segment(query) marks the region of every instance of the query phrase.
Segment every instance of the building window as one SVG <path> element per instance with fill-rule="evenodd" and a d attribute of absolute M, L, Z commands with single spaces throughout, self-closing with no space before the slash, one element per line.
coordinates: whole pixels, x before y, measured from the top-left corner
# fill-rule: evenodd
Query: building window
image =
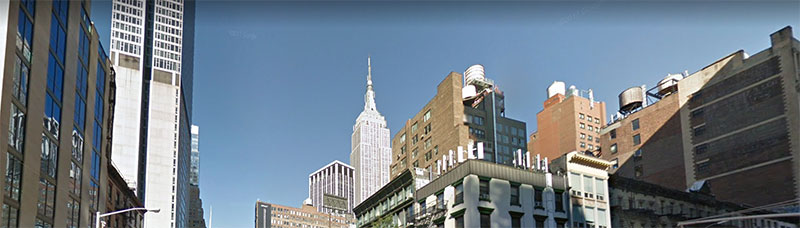
<path fill-rule="evenodd" d="M 479 196 L 479 200 L 486 201 L 490 201 L 490 190 L 489 179 L 480 179 L 479 186 L 480 193 Z"/>
<path fill-rule="evenodd" d="M 418 123 L 415 122 L 412 126 L 411 129 L 411 134 L 414 134 L 416 131 L 418 127 Z"/>
<path fill-rule="evenodd" d="M 70 197 L 67 201 L 66 207 L 67 215 L 67 224 L 66 224 L 68 228 L 77 228 L 79 224 L 80 216 L 80 206 L 79 201 L 77 201 L 71 198 Z"/>
<path fill-rule="evenodd" d="M 480 129 L 474 128 L 469 128 L 471 134 L 478 138 L 482 138 L 481 139 L 485 138 L 485 131 Z"/>
<path fill-rule="evenodd" d="M 641 165 L 639 165 L 634 168 L 635 176 L 637 178 L 641 177 L 643 174 L 643 169 Z"/>
<path fill-rule="evenodd" d="M 565 212 L 564 209 L 563 200 L 564 202 L 563 196 L 563 192 L 555 192 L 555 211 L 558 212 Z"/>
<path fill-rule="evenodd" d="M 600 124 L 600 122 L 599 118 L 595 118 L 595 122 L 596 124 Z"/>
<path fill-rule="evenodd" d="M 595 191 L 596 197 L 597 199 L 602 201 L 605 200 L 605 183 L 603 179 L 595 178 Z"/>
<path fill-rule="evenodd" d="M 81 182 L 81 167 L 79 166 L 74 162 L 71 163 L 71 164 L 69 176 L 69 185 L 71 192 L 79 196 L 80 196 Z"/>
<path fill-rule="evenodd" d="M 579 119 L 584 119 L 585 117 L 586 116 L 582 113 L 579 113 Z"/>
<path fill-rule="evenodd" d="M 594 131 L 594 129 L 592 125 L 588 125 L 588 130 L 590 131 Z"/>
<path fill-rule="evenodd" d="M 427 122 L 431 117 L 431 110 L 428 110 L 423 116 L 423 122 Z"/>
<path fill-rule="evenodd" d="M 639 119 L 637 118 L 638 119 L 634 119 L 631 124 L 632 124 L 632 130 L 638 130 L 640 128 Z"/>
<path fill-rule="evenodd" d="M 412 145 L 415 145 L 418 141 L 419 139 L 417 135 L 416 134 L 413 138 L 412 136 Z"/>
<path fill-rule="evenodd" d="M 611 153 L 613 154 L 617 153 L 618 149 L 617 144 L 615 143 L 611 145 L 610 148 Z"/>
<path fill-rule="evenodd" d="M 419 161 L 417 160 L 418 161 L 414 161 L 413 165 L 415 168 L 419 167 Z"/>
<path fill-rule="evenodd" d="M 708 171 L 710 167 L 710 163 L 709 160 L 706 160 L 696 164 L 697 168 L 697 172 L 706 172 Z"/>
<path fill-rule="evenodd" d="M 3 221 L 0 221 L 0 227 L 15 228 L 19 225 L 18 224 L 19 209 L 13 206 L 11 206 L 7 204 L 3 204 L 2 213 L 0 217 Z"/>
<path fill-rule="evenodd" d="M 704 113 L 703 110 L 703 108 L 700 108 L 695 110 L 690 113 L 690 117 L 702 117 Z"/>
<path fill-rule="evenodd" d="M 612 169 L 616 169 L 619 168 L 618 159 L 619 158 L 615 158 L 612 162 L 613 163 L 612 168 Z"/>
<path fill-rule="evenodd" d="M 516 184 L 511 184 L 510 189 L 511 187 L 510 198 L 510 204 L 520 206 L 520 194 L 519 189 L 520 185 Z"/>
<path fill-rule="evenodd" d="M 581 148 L 585 148 L 586 146 L 587 145 L 583 142 L 580 142 L 580 146 Z"/>
<path fill-rule="evenodd" d="M 588 141 L 593 141 L 593 136 L 590 135 L 586 138 L 588 138 Z"/>
<path fill-rule="evenodd" d="M 705 125 L 703 125 L 698 127 L 697 127 L 693 129 L 693 135 L 696 136 L 700 136 L 704 134 L 705 130 Z"/>
<path fill-rule="evenodd" d="M 635 161 L 636 160 L 640 160 L 642 156 L 642 149 L 640 148 L 636 150 L 634 154 Z"/>
<path fill-rule="evenodd" d="M 41 164 L 41 173 L 53 178 L 55 178 L 57 167 L 58 149 L 58 145 L 52 140 L 44 133 L 42 133 L 42 141 Z"/>
<path fill-rule="evenodd" d="M 400 143 L 405 143 L 406 139 L 406 134 L 404 134 L 406 133 L 402 134 L 400 139 Z"/>
<path fill-rule="evenodd" d="M 580 139 L 585 139 L 586 137 L 587 136 L 583 133 L 580 133 Z"/>
<path fill-rule="evenodd" d="M 418 148 L 416 148 L 412 150 L 412 154 L 411 158 L 413 159 L 416 158 L 416 157 L 418 153 Z"/>
<path fill-rule="evenodd" d="M 520 228 L 521 226 L 521 217 L 520 215 L 516 215 L 512 214 L 511 217 L 511 223 L 512 223 L 511 227 L 514 228 Z"/>
<path fill-rule="evenodd" d="M 29 69 L 27 65 L 18 57 L 16 59 L 15 67 L 13 75 L 13 89 L 12 91 L 13 95 L 23 106 L 27 104 L 28 85 L 29 75 Z"/>
<path fill-rule="evenodd" d="M 10 113 L 9 128 L 8 145 L 16 150 L 21 153 L 23 152 L 24 141 L 25 127 L 25 115 L 16 105 L 12 103 Z"/>
<path fill-rule="evenodd" d="M 464 216 L 462 215 L 460 216 L 455 218 L 455 227 L 458 228 L 464 228 Z"/>
<path fill-rule="evenodd" d="M 695 154 L 701 154 L 705 153 L 708 149 L 708 144 L 701 144 L 703 145 L 699 145 L 694 148 L 695 152 Z"/>
<path fill-rule="evenodd" d="M 406 146 L 405 145 L 400 148 L 400 152 L 401 156 L 403 154 L 405 154 L 406 150 Z"/>
<path fill-rule="evenodd" d="M 539 208 L 543 209 L 544 208 L 543 204 L 544 206 L 543 190 L 538 188 L 535 188 L 534 191 L 534 208 Z"/>
<path fill-rule="evenodd" d="M 432 130 L 431 124 L 430 123 L 428 124 L 424 127 L 424 133 L 422 134 L 426 135 L 429 134 Z"/>
<path fill-rule="evenodd" d="M 425 160 L 427 161 L 431 159 L 432 157 L 432 151 L 427 151 L 429 152 L 426 152 L 425 156 Z"/>
<path fill-rule="evenodd" d="M 5 196 L 15 201 L 19 201 L 21 183 L 22 167 L 22 162 L 17 157 L 10 153 L 7 153 L 7 159 L 5 191 Z"/>
<path fill-rule="evenodd" d="M 641 139 L 640 134 L 637 134 L 633 136 L 633 145 L 639 145 L 641 143 Z"/>
<path fill-rule="evenodd" d="M 455 193 L 454 205 L 457 205 L 463 203 L 463 183 L 460 183 L 455 186 Z"/>
<path fill-rule="evenodd" d="M 444 193 L 442 192 L 437 195 L 437 209 L 446 209 L 446 206 L 444 198 Z"/>
<path fill-rule="evenodd" d="M 425 142 L 424 147 L 424 149 L 429 149 L 432 145 L 432 138 L 429 137 Z"/>
<path fill-rule="evenodd" d="M 40 178 L 40 193 L 38 203 L 38 213 L 48 218 L 53 218 L 53 210 L 55 202 L 55 186 L 50 182 L 44 178 Z"/>
<path fill-rule="evenodd" d="M 581 129 L 585 129 L 585 124 L 584 123 L 580 123 L 579 126 Z"/>
<path fill-rule="evenodd" d="M 483 228 L 491 228 L 491 214 L 489 213 L 481 213 L 480 218 L 480 227 Z"/>

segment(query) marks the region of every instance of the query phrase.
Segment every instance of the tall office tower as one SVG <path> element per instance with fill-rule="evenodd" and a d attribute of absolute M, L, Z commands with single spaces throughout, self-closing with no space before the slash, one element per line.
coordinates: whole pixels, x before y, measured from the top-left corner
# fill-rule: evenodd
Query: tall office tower
<path fill-rule="evenodd" d="M 616 172 L 621 173 L 633 167 L 633 176 L 659 185 L 672 186 L 677 185 L 683 189 L 708 184 L 711 192 L 718 200 L 756 206 L 800 199 L 800 136 L 800 86 L 800 43 L 793 35 L 791 27 L 786 27 L 770 35 L 772 46 L 751 56 L 739 50 L 685 77 L 666 78 L 660 82 L 656 90 L 648 91 L 646 96 L 660 96 L 661 100 L 643 109 L 639 109 L 645 98 L 638 90 L 630 95 L 620 94 L 621 108 L 627 115 L 604 130 L 603 140 L 608 140 L 609 145 L 603 145 L 603 154 L 616 152 L 619 163 Z M 677 177 L 685 178 L 683 185 L 675 184 Z M 684 173 L 675 175 L 682 165 Z M 660 175 L 671 175 L 676 177 L 657 177 Z"/>
<path fill-rule="evenodd" d="M 593 100 L 593 90 L 583 91 L 571 86 L 566 90 L 564 82 L 554 81 L 547 89 L 547 98 L 544 102 L 544 109 L 537 114 L 537 130 L 529 136 L 528 151 L 550 158 L 557 158 L 571 151 L 594 152 L 600 149 L 600 129 L 606 122 L 606 114 L 605 103 Z"/>
<path fill-rule="evenodd" d="M 161 213 L 145 213 L 145 227 L 185 227 L 186 217 L 189 174 L 190 133 L 193 73 L 194 1 L 167 0 L 159 1 L 125 0 L 113 0 L 112 5 L 111 34 L 111 57 L 118 71 L 117 78 L 119 82 L 118 107 L 115 116 L 114 131 L 121 136 L 114 143 L 113 160 L 117 162 L 121 174 L 136 191 L 146 207 L 161 209 Z"/>
<path fill-rule="evenodd" d="M 200 157 L 199 150 L 199 127 L 196 125 L 191 125 L 191 159 L 189 182 L 189 198 L 188 207 L 189 207 L 187 227 L 196 228 L 205 228 L 204 212 L 202 206 L 202 199 L 200 198 L 199 177 L 199 161 Z"/>
<path fill-rule="evenodd" d="M 0 66 L 3 84 L 0 91 L 0 126 L 4 127 L 0 134 L 0 167 L 4 168 L 4 177 L 0 182 L 0 187 L 3 191 L 0 227 L 80 227 L 93 226 L 95 212 L 107 212 L 106 197 L 109 182 L 108 173 L 110 162 L 115 85 L 114 72 L 105 51 L 99 41 L 99 36 L 89 18 L 90 1 L 0 1 Z"/>
<path fill-rule="evenodd" d="M 359 115 L 353 128 L 351 147 L 350 162 L 355 170 L 354 192 L 356 205 L 379 189 L 385 184 L 389 182 L 389 166 L 391 162 L 391 150 L 389 142 L 390 133 L 385 118 L 377 111 L 371 77 L 371 60 L 368 58 L 367 90 L 365 96 L 365 104 L 364 109 Z"/>
<path fill-rule="evenodd" d="M 355 206 L 353 201 L 354 199 L 354 168 L 337 160 L 332 162 L 309 175 L 309 197 L 314 207 L 320 212 L 326 213 L 347 214 L 352 214 L 352 208 Z"/>
<path fill-rule="evenodd" d="M 411 168 L 424 168 L 431 174 L 440 172 L 437 168 L 436 162 L 446 156 L 451 156 L 450 151 L 458 152 L 458 147 L 468 150 L 473 147 L 472 154 L 477 156 L 478 146 L 483 144 L 484 160 L 507 165 L 514 164 L 515 153 L 519 150 L 524 153 L 526 142 L 526 126 L 524 122 L 505 117 L 504 94 L 493 81 L 485 77 L 484 67 L 480 65 L 473 65 L 465 71 L 465 81 L 460 73 L 452 72 L 438 85 L 437 94 L 395 134 L 392 143 L 392 161 L 391 172 L 393 178 Z"/>

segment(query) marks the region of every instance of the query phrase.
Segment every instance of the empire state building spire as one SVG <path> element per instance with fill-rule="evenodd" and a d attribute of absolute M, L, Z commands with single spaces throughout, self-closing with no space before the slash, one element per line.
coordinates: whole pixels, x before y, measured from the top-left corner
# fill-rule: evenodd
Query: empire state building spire
<path fill-rule="evenodd" d="M 367 90 L 365 96 L 365 111 L 376 111 L 375 96 L 372 86 L 371 67 L 371 57 L 368 57 L 368 65 L 367 86 Z"/>

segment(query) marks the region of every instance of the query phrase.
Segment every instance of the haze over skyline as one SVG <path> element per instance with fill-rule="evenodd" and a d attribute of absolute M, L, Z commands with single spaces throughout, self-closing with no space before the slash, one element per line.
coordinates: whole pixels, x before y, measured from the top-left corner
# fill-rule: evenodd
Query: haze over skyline
<path fill-rule="evenodd" d="M 617 95 L 625 88 L 646 84 L 649 88 L 669 73 L 694 72 L 739 49 L 753 54 L 769 47 L 769 34 L 789 25 L 798 28 L 800 3 L 791 1 L 769 2 L 632 3 L 628 2 L 507 2 L 498 4 L 445 2 L 421 3 L 310 2 L 301 3 L 234 1 L 199 1 L 197 9 L 196 44 L 195 51 L 194 120 L 203 130 L 200 142 L 201 157 L 200 184 L 206 215 L 214 207 L 213 227 L 252 227 L 253 208 L 256 199 L 289 206 L 299 206 L 308 195 L 308 175 L 333 160 L 349 162 L 351 129 L 364 105 L 368 55 L 372 56 L 372 71 L 377 107 L 387 120 L 392 135 L 435 94 L 437 84 L 451 71 L 462 72 L 472 64 L 484 64 L 488 78 L 493 79 L 506 94 L 506 116 L 526 122 L 528 135 L 536 129 L 535 115 L 542 109 L 546 87 L 556 79 L 583 89 L 593 89 L 597 100 L 607 102 L 609 116 L 618 108 Z M 110 1 L 93 2 L 92 16 L 104 46 L 108 47 Z"/>

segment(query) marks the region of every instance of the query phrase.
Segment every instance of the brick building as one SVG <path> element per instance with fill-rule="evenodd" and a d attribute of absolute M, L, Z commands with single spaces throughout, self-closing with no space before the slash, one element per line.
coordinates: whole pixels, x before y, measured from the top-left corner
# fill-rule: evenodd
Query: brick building
<path fill-rule="evenodd" d="M 132 208 L 140 208 L 144 206 L 131 188 L 128 187 L 127 183 L 113 164 L 108 164 L 108 171 L 109 176 L 108 181 L 108 194 L 104 194 L 106 198 L 106 211 L 109 212 L 117 211 Z M 138 210 L 140 211 L 132 211 L 108 216 L 103 218 L 106 227 L 125 228 L 139 228 L 143 227 L 144 211 Z"/>
<path fill-rule="evenodd" d="M 436 161 L 451 151 L 456 151 L 459 146 L 466 150 L 471 146 L 476 149 L 479 142 L 483 143 L 485 155 L 484 160 L 509 165 L 513 164 L 514 154 L 517 150 L 525 152 L 526 138 L 526 123 L 505 117 L 504 93 L 490 80 L 484 77 L 482 65 L 474 65 L 467 69 L 465 81 L 460 73 L 452 72 L 438 85 L 436 95 L 396 133 L 392 141 L 392 154 L 391 177 L 396 177 L 402 172 L 413 167 L 424 168 L 430 173 L 436 173 Z"/>
<path fill-rule="evenodd" d="M 530 135 L 527 146 L 528 151 L 534 154 L 540 154 L 545 157 L 556 158 L 572 151 L 594 151 L 600 149 L 600 129 L 606 122 L 606 108 L 604 102 L 594 101 L 592 90 L 582 91 L 572 86 L 566 91 L 564 87 L 565 83 L 556 81 L 548 89 L 548 97 L 545 101 L 543 110 L 537 113 L 537 131 Z"/>
<path fill-rule="evenodd" d="M 711 186 L 712 192 L 718 200 L 757 206 L 795 199 L 799 198 L 800 148 L 800 132 L 800 54 L 800 42 L 793 37 L 791 26 L 771 34 L 772 47 L 751 56 L 740 50 L 725 57 L 686 77 L 676 77 L 673 83 L 659 84 L 659 89 L 647 92 L 648 96 L 662 99 L 648 107 L 624 108 L 626 116 L 611 124 L 602 131 L 602 157 L 619 162 L 612 172 L 676 189 L 685 189 L 698 181 L 704 181 Z M 683 174 L 679 173 L 683 164 Z M 681 185 L 680 179 L 685 179 Z"/>

